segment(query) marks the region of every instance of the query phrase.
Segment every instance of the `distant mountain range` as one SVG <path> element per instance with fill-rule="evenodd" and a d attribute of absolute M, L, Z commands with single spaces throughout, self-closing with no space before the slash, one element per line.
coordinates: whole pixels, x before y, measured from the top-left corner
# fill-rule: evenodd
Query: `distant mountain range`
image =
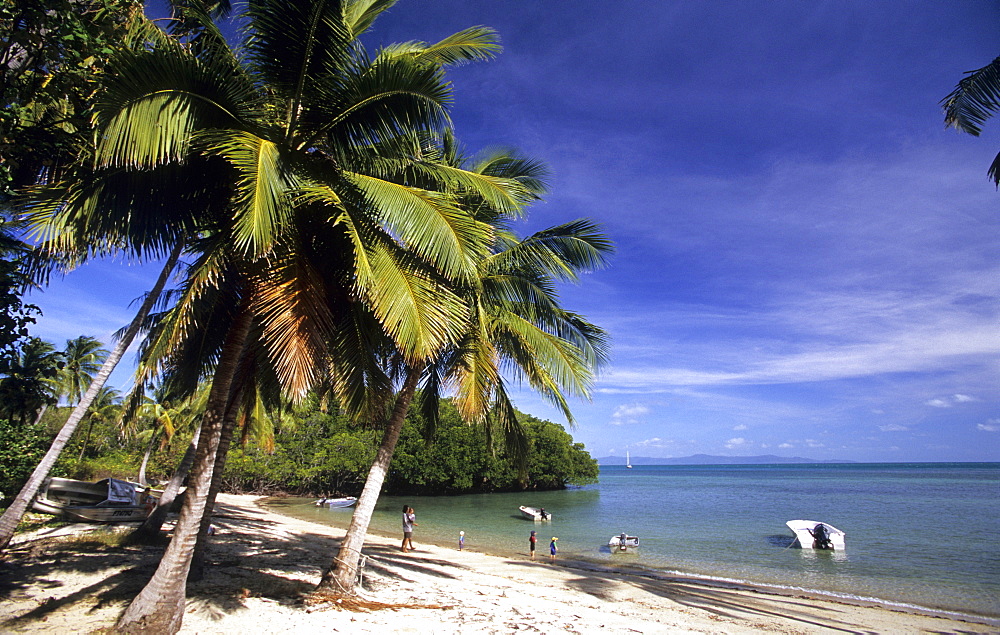
<path fill-rule="evenodd" d="M 720 456 L 701 454 L 697 454 L 688 457 L 672 458 L 641 457 L 635 456 L 631 457 L 631 465 L 733 465 L 756 464 L 841 463 L 852 463 L 855 461 L 837 460 L 819 460 L 801 457 L 784 457 L 773 455 L 745 456 Z M 599 465 L 625 465 L 625 458 L 617 456 L 606 456 L 597 459 Z"/>

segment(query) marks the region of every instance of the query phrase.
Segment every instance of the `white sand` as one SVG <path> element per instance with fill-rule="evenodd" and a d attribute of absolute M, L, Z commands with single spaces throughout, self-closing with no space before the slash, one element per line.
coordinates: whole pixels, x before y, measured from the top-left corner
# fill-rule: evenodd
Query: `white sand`
<path fill-rule="evenodd" d="M 216 510 L 219 533 L 213 539 L 205 580 L 188 586 L 189 601 L 181 633 L 498 633 L 525 632 L 552 633 L 827 633 L 833 631 L 864 633 L 997 633 L 995 626 L 867 606 L 713 586 L 688 580 L 666 580 L 585 570 L 548 562 L 547 553 L 534 562 L 419 544 L 415 552 L 400 553 L 397 539 L 370 536 L 365 549 L 369 556 L 361 599 L 399 607 L 348 611 L 330 604 L 305 601 L 336 553 L 344 531 L 275 514 L 256 505 L 257 497 L 222 495 Z M 85 633 L 111 627 L 129 600 L 139 591 L 154 570 L 162 547 L 106 548 L 83 542 L 62 542 L 49 531 L 41 535 L 19 536 L 0 567 L 0 633 L 34 632 Z M 76 533 L 93 527 L 75 525 L 58 533 Z"/>

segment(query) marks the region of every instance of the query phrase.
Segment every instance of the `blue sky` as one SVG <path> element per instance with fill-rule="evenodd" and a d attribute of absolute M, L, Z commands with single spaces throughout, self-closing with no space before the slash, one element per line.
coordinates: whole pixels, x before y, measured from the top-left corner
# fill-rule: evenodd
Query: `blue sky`
<path fill-rule="evenodd" d="M 403 0 L 376 24 L 371 44 L 411 40 L 435 41 L 468 26 L 484 23 L 499 30 L 505 50 L 496 61 L 456 69 L 454 119 L 459 137 L 471 152 L 492 145 L 516 147 L 552 166 L 551 193 L 520 227 L 524 233 L 585 215 L 600 222 L 618 246 L 612 266 L 563 291 L 564 303 L 609 330 L 613 340 L 612 362 L 596 383 L 593 400 L 575 403 L 576 426 L 571 433 L 595 455 L 674 456 L 771 454 L 866 461 L 1000 461 L 1000 196 L 985 173 L 1000 147 L 1000 121 L 990 121 L 979 139 L 944 128 L 939 102 L 967 71 L 982 67 L 1000 54 L 1000 4 L 993 2 L 604 2 Z M 152 284 L 156 268 L 96 262 L 31 297 L 45 311 L 33 333 L 58 343 L 82 333 L 105 338 L 130 319 L 130 303 Z M 559 422 L 558 412 L 526 390 L 516 394 L 519 409 Z M 117 387 L 129 382 L 124 369 L 113 377 Z"/>

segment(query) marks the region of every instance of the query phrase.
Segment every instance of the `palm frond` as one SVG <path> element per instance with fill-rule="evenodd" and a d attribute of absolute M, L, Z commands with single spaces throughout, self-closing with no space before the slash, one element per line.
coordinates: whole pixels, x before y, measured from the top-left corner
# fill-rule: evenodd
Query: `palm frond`
<path fill-rule="evenodd" d="M 980 136 L 982 126 L 1000 107 L 1000 56 L 984 67 L 973 71 L 969 71 L 952 92 L 941 101 L 945 114 L 945 124 L 975 136 Z"/>
<path fill-rule="evenodd" d="M 408 56 L 419 63 L 440 66 L 452 66 L 472 62 L 487 61 L 493 58 L 502 51 L 497 32 L 491 28 L 483 26 L 474 26 L 455 33 L 434 44 L 429 45 L 423 42 L 410 42 L 391 45 L 384 48 L 378 53 L 380 58 Z"/>

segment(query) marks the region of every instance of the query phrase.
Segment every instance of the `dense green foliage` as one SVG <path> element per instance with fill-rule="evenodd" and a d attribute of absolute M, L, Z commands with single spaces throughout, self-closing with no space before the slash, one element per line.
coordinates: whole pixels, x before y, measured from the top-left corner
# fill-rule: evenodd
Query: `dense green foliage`
<path fill-rule="evenodd" d="M 21 487 L 44 454 L 50 441 L 50 437 L 42 424 L 22 426 L 13 424 L 0 418 L 0 492 L 7 494 L 16 493 Z"/>
<path fill-rule="evenodd" d="M 529 489 L 553 489 L 596 482 L 598 471 L 596 462 L 560 425 L 518 413 L 529 438 L 528 475 L 523 483 L 500 438 L 491 443 L 482 427 L 463 423 L 450 400 L 444 400 L 433 440 L 424 438 L 425 420 L 415 411 L 408 416 L 384 489 L 389 494 L 452 494 Z M 235 493 L 286 493 L 308 495 L 358 494 L 379 445 L 380 432 L 352 424 L 346 416 L 320 412 L 315 406 L 302 409 L 274 433 L 273 443 L 247 443 L 231 449 L 226 468 L 224 490 Z M 88 418 L 61 457 L 52 473 L 91 481 L 109 476 L 135 480 L 147 442 L 144 436 L 122 435 L 116 416 Z M 40 426 L 23 429 L 0 421 L 0 490 L 10 493 L 19 489 L 65 418 L 69 408 L 50 408 Z M 151 455 L 148 476 L 152 482 L 167 480 L 190 440 L 189 430 L 165 443 Z M 85 448 L 85 428 L 93 428 Z"/>
<path fill-rule="evenodd" d="M 77 155 L 81 132 L 85 136 L 90 126 L 91 100 L 102 72 L 102 64 L 121 41 L 129 20 L 143 6 L 139 0 L 6 0 L 0 4 L 0 53 L 3 81 L 0 93 L 0 157 L 0 194 L 8 194 L 11 189 L 25 186 L 51 175 Z"/>
<path fill-rule="evenodd" d="M 392 494 L 452 494 L 529 489 L 558 489 L 570 484 L 579 485 L 596 482 L 598 470 L 596 462 L 560 425 L 520 414 L 530 445 L 527 481 L 519 479 L 516 464 L 506 453 L 502 441 L 492 444 L 481 427 L 468 425 L 462 421 L 450 400 L 442 401 L 438 426 L 431 441 L 424 438 L 425 421 L 419 413 L 411 412 L 404 427 L 391 464 L 384 491 Z M 338 493 L 355 494 L 359 492 L 374 457 L 379 434 L 353 426 L 344 418 L 312 412 L 293 428 L 275 433 L 273 453 L 252 446 L 231 450 L 226 471 L 226 489 L 235 492 L 284 492 L 321 495 Z"/>

